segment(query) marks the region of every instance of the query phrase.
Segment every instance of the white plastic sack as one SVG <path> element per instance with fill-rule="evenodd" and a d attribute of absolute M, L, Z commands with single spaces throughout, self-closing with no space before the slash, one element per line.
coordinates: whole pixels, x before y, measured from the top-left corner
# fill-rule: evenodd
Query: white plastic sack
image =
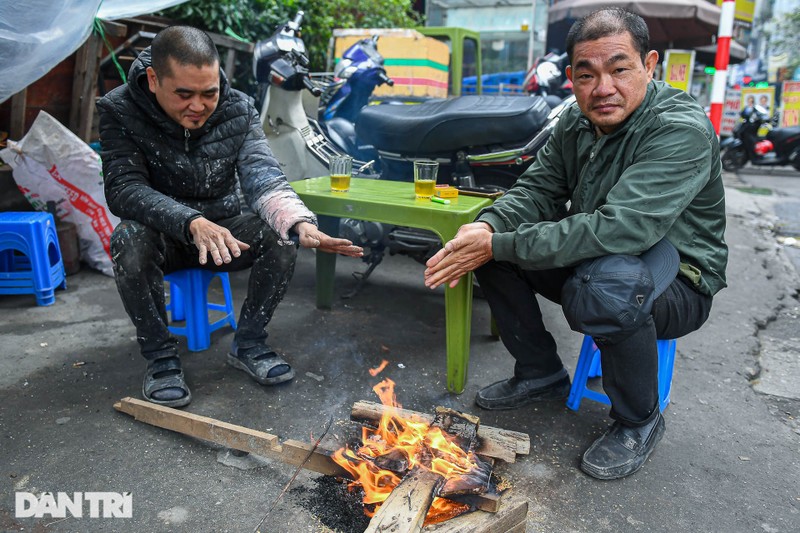
<path fill-rule="evenodd" d="M 109 276 L 113 276 L 110 248 L 110 236 L 120 219 L 110 213 L 105 200 L 103 188 L 102 167 L 99 155 L 79 138 L 46 112 L 40 111 L 29 132 L 19 142 L 9 141 L 8 147 L 0 151 L 0 157 L 12 167 L 15 183 L 36 209 L 44 210 L 48 201 L 56 201 L 57 215 L 62 219 L 76 225 L 80 242 L 80 257 L 87 265 Z"/>

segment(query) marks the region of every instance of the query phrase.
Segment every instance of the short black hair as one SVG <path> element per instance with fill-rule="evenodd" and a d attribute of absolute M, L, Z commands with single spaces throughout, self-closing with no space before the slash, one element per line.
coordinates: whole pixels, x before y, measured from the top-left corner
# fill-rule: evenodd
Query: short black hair
<path fill-rule="evenodd" d="M 172 73 L 168 58 L 172 58 L 180 65 L 190 65 L 198 67 L 219 64 L 219 54 L 213 41 L 207 33 L 197 28 L 184 25 L 177 25 L 168 27 L 160 31 L 154 38 L 151 44 L 151 62 L 158 78 L 170 77 Z"/>
<path fill-rule="evenodd" d="M 582 42 L 595 40 L 628 32 L 631 36 L 634 47 L 639 54 L 643 64 L 649 49 L 649 30 L 643 18 L 639 15 L 618 7 L 611 7 L 595 11 L 575 22 L 569 30 L 566 41 L 566 49 L 571 64 L 575 45 Z"/>

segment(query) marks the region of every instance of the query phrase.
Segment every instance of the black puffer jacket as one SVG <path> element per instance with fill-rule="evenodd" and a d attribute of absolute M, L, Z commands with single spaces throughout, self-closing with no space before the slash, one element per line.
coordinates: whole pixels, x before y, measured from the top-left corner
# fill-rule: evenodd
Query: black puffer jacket
<path fill-rule="evenodd" d="M 185 242 L 189 241 L 188 223 L 201 215 L 212 221 L 240 214 L 242 209 L 237 191 L 237 182 L 249 206 L 283 238 L 287 240 L 289 230 L 299 221 L 317 222 L 314 215 L 307 209 L 288 183 L 269 148 L 256 110 L 246 95 L 229 87 L 224 71 L 220 70 L 220 96 L 217 108 L 202 127 L 196 130 L 185 129 L 165 114 L 148 88 L 146 74 L 151 58 L 149 48 L 143 51 L 131 67 L 127 84 L 113 90 L 98 102 L 100 135 L 106 200 L 112 213 L 123 219 L 138 221 Z"/>

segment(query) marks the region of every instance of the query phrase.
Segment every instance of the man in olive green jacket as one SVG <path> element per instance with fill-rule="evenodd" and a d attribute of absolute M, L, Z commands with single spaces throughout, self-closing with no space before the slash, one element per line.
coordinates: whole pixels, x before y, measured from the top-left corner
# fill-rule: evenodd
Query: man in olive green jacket
<path fill-rule="evenodd" d="M 600 349 L 604 389 L 611 401 L 612 426 L 585 451 L 580 468 L 599 480 L 625 477 L 641 468 L 663 435 L 665 424 L 659 409 L 657 339 L 673 339 L 697 330 L 708 319 L 713 295 L 725 286 L 727 247 L 724 241 L 725 215 L 718 140 L 703 110 L 689 95 L 652 79 L 659 54 L 649 49 L 648 27 L 640 17 L 618 8 L 602 9 L 576 22 L 566 38 L 570 64 L 566 73 L 573 83 L 577 104 L 566 110 L 536 161 L 508 193 L 480 214 L 476 222 L 466 225 L 428 262 L 424 280 L 428 287 L 457 283 L 465 273 L 474 270 L 495 317 L 502 341 L 516 360 L 514 376 L 479 390 L 475 403 L 486 409 L 514 409 L 536 401 L 565 398 L 571 383 L 558 355 L 554 339 L 544 326 L 535 294 L 560 304 L 571 328 L 591 336 Z M 567 217 L 556 220 L 558 207 L 570 203 Z"/>

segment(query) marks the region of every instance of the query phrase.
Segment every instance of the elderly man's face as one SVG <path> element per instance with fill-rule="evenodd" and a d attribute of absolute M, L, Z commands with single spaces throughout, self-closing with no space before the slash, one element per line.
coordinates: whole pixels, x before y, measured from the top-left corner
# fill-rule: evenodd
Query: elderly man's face
<path fill-rule="evenodd" d="M 572 82 L 577 102 L 581 110 L 602 134 L 608 134 L 618 129 L 639 106 L 645 97 L 647 85 L 652 78 L 658 59 L 658 53 L 654 51 L 647 52 L 644 65 L 633 44 L 631 35 L 627 32 L 620 34 L 576 44 L 573 50 L 572 65 L 567 67 L 567 75 Z"/>
<path fill-rule="evenodd" d="M 206 122 L 218 105 L 220 86 L 219 66 L 218 62 L 200 67 L 192 65 L 180 65 L 173 58 L 169 58 L 171 69 L 170 75 L 159 78 L 151 67 L 147 68 L 149 90 L 153 92 L 159 104 L 168 116 L 186 129 L 198 129 Z"/>

